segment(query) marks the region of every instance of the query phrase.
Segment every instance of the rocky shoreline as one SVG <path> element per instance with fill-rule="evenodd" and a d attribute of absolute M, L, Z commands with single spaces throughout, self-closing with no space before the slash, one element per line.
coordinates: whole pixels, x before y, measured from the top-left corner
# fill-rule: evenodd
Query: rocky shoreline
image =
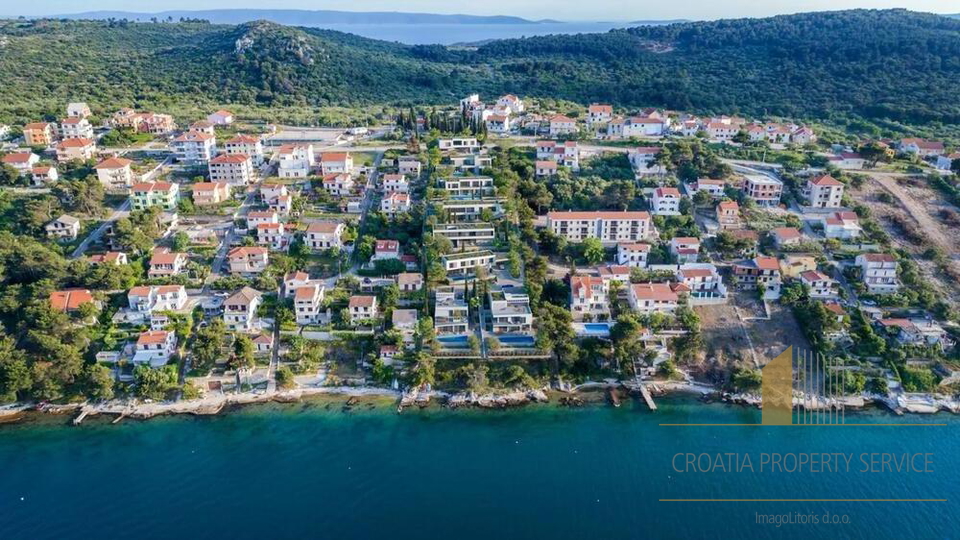
<path fill-rule="evenodd" d="M 312 387 L 286 391 L 225 394 L 193 400 L 154 403 L 135 400 L 118 400 L 102 403 L 75 403 L 62 405 L 19 403 L 0 407 L 0 424 L 18 423 L 32 414 L 74 415 L 73 424 L 78 425 L 91 416 L 113 416 L 113 424 L 125 419 L 145 420 L 159 416 L 184 414 L 198 416 L 216 415 L 231 407 L 270 403 L 296 403 L 313 397 L 348 398 L 343 410 L 350 410 L 361 398 L 382 398 L 396 400 L 398 413 L 409 407 L 425 408 L 435 404 L 452 410 L 469 408 L 484 409 L 504 409 L 554 401 L 560 406 L 575 407 L 604 400 L 604 391 L 609 402 L 619 407 L 621 397 L 639 392 L 639 388 L 632 382 L 611 381 L 589 382 L 566 390 L 532 389 L 484 393 L 467 392 L 451 394 L 440 391 L 415 391 L 403 393 L 395 390 L 367 387 Z M 932 397 L 918 397 L 894 399 L 877 396 L 866 397 L 846 398 L 843 403 L 844 407 L 857 409 L 876 404 L 883 405 L 895 414 L 932 414 L 942 411 L 960 413 L 958 401 Z M 758 394 L 730 393 L 702 384 L 683 381 L 643 383 L 654 397 L 678 393 L 696 394 L 705 402 L 719 402 L 761 408 L 761 399 Z M 815 403 L 811 408 L 826 408 L 836 403 Z"/>

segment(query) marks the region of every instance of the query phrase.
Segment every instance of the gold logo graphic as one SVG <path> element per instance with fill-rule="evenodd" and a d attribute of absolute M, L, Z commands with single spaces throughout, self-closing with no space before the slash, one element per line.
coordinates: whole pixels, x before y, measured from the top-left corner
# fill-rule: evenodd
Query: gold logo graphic
<path fill-rule="evenodd" d="M 845 371 L 840 364 L 817 353 L 795 348 L 791 346 L 762 368 L 762 425 L 827 424 L 841 424 L 845 423 L 844 398 Z"/>

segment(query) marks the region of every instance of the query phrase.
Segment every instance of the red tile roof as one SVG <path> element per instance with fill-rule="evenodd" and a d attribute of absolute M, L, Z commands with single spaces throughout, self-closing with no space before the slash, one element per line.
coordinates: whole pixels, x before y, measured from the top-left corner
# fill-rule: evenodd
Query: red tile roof
<path fill-rule="evenodd" d="M 68 289 L 66 290 L 56 291 L 50 294 L 49 299 L 52 308 L 59 311 L 70 311 L 78 309 L 83 304 L 95 301 L 90 291 L 86 289 Z"/>

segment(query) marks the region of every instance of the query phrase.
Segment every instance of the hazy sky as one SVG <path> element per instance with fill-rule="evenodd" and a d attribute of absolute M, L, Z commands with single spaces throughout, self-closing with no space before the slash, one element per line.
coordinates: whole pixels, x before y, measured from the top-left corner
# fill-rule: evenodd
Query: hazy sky
<path fill-rule="evenodd" d="M 99 10 L 118 10 L 148 12 L 176 9 L 194 10 L 223 8 L 326 9 L 353 11 L 391 11 L 441 13 L 459 13 L 483 15 L 512 15 L 535 19 L 579 20 L 583 21 L 661 19 L 681 18 L 692 19 L 708 19 L 772 15 L 785 13 L 856 8 L 886 8 L 901 7 L 919 11 L 950 13 L 960 12 L 960 3 L 956 0 L 726 0 L 722 2 L 711 0 L 677 0 L 670 2 L 647 0 L 487 0 L 480 2 L 442 2 L 437 0 L 143 0 L 136 2 L 128 0 L 34 0 L 22 3 L 3 0 L 0 15 L 42 15 Z"/>

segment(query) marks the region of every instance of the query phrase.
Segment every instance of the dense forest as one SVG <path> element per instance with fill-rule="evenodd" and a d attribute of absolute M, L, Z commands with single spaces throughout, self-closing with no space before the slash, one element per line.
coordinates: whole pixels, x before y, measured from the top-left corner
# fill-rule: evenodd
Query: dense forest
<path fill-rule="evenodd" d="M 643 27 L 598 34 L 562 35 L 495 41 L 474 49 L 437 46 L 405 46 L 327 30 L 287 27 L 261 21 L 235 26 L 188 22 L 137 23 L 122 21 L 9 20 L 0 22 L 0 76 L 5 92 L 0 107 L 0 122 L 17 122 L 61 111 L 64 101 L 83 99 L 105 109 L 131 105 L 177 111 L 182 105 L 231 104 L 258 106 L 353 106 L 373 104 L 451 103 L 467 92 L 553 97 L 580 102 L 605 101 L 628 107 L 657 106 L 706 113 L 736 113 L 789 116 L 801 119 L 858 118 L 930 125 L 960 123 L 960 20 L 901 10 L 858 10 Z"/>

